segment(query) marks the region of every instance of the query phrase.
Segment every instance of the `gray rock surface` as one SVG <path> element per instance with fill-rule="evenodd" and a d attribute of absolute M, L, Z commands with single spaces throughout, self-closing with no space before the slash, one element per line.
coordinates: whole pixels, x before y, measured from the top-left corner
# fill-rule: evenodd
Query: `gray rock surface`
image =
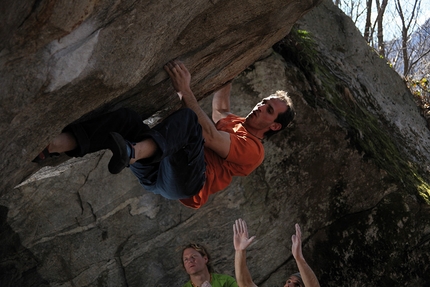
<path fill-rule="evenodd" d="M 170 60 L 178 58 L 184 61 L 194 76 L 193 82 L 194 92 L 201 98 L 230 80 L 259 58 L 261 54 L 286 35 L 296 20 L 322 0 L 295 1 L 291 0 L 257 1 L 169 1 L 82 1 L 79 5 L 66 1 L 22 1 L 4 0 L 0 6 L 0 80 L 1 92 L 0 131 L 2 135 L 0 169 L 3 179 L 0 183 L 0 192 L 13 187 L 38 168 L 31 161 L 63 127 L 74 121 L 123 106 L 131 107 L 144 114 L 150 115 L 158 111 L 165 114 L 178 107 L 179 102 L 162 67 Z"/>
<path fill-rule="evenodd" d="M 247 221 L 251 234 L 258 238 L 248 251 L 249 267 L 257 286 L 283 286 L 288 275 L 297 271 L 290 249 L 295 222 L 302 226 L 304 255 L 324 286 L 392 286 L 401 282 L 408 286 L 426 286 L 430 280 L 429 260 L 430 208 L 419 195 L 429 181 L 427 170 L 429 132 L 402 80 L 364 44 L 352 24 L 328 0 L 298 21 L 298 27 L 311 33 L 305 37 L 290 34 L 274 48 L 281 54 L 269 50 L 261 59 L 250 66 L 233 81 L 232 111 L 243 116 L 263 96 L 277 89 L 282 89 L 292 92 L 298 115 L 293 125 L 264 144 L 267 153 L 263 164 L 248 177 L 236 178 L 228 188 L 212 196 L 207 204 L 198 210 L 188 209 L 176 201 L 171 201 L 145 191 L 128 170 L 112 176 L 106 169 L 111 153 L 106 151 L 67 161 L 57 167 L 46 167 L 17 187 L 4 189 L 0 198 L 1 241 L 0 286 L 180 286 L 188 280 L 180 262 L 180 247 L 193 240 L 208 245 L 218 272 L 234 275 L 232 235 L 232 224 L 239 216 Z M 202 97 L 211 91 L 202 89 L 212 80 L 215 87 L 235 74 L 228 68 L 203 75 L 193 66 L 197 75 L 193 82 Z M 88 111 L 72 111 L 55 116 L 52 130 L 33 138 L 33 150 L 40 144 L 34 139 L 49 138 L 70 121 Z M 137 102 L 130 96 L 95 112 Z M 158 102 L 149 108 L 137 105 L 142 112 L 151 112 L 164 107 Z M 210 106 L 210 96 L 200 101 L 207 111 Z M 422 188 L 417 185 L 420 181 L 410 175 L 414 171 L 420 172 Z M 409 163 L 408 168 L 399 160 L 399 155 Z M 395 147 L 386 151 L 386 142 Z M 309 43 L 312 53 L 304 46 Z M 387 161 L 393 168 L 386 168 Z"/>

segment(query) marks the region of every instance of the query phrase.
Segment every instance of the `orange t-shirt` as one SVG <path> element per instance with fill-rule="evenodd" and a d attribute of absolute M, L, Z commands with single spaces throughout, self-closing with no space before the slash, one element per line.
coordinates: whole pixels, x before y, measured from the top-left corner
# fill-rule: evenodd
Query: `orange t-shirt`
<path fill-rule="evenodd" d="M 232 180 L 232 176 L 247 176 L 261 164 L 264 158 L 264 147 L 259 139 L 247 132 L 242 124 L 245 119 L 231 114 L 217 122 L 216 129 L 230 133 L 230 139 L 231 141 L 229 155 L 224 159 L 210 149 L 205 147 L 204 152 L 206 167 L 206 180 L 204 186 L 197 194 L 190 198 L 180 199 L 183 204 L 192 208 L 199 208 L 208 200 L 209 196 L 227 187 Z"/>

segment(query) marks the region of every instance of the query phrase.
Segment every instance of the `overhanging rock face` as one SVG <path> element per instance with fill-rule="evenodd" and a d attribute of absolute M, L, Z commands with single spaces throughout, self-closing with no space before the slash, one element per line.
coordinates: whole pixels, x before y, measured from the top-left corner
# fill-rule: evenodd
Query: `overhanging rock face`
<path fill-rule="evenodd" d="M 321 0 L 295 1 L 290 0 L 264 1 L 169 1 L 84 1 L 77 4 L 65 1 L 6 1 L 2 2 L 0 33 L 0 77 L 1 95 L 0 130 L 2 137 L 0 143 L 1 156 L 0 171 L 2 175 L 0 190 L 11 188 L 37 168 L 31 161 L 53 136 L 59 133 L 63 127 L 91 112 L 97 113 L 121 106 L 127 106 L 149 115 L 157 111 L 165 111 L 174 108 L 178 103 L 163 67 L 167 61 L 178 58 L 184 61 L 193 75 L 193 86 L 195 94 L 201 98 L 235 76 L 252 63 L 268 48 L 287 34 L 298 19 Z"/>
<path fill-rule="evenodd" d="M 362 144 L 373 135 L 378 140 L 382 133 L 410 161 L 424 169 L 427 158 L 425 140 L 429 133 L 401 79 L 368 48 L 348 18 L 328 0 L 305 16 L 299 27 L 310 33 L 314 45 L 310 54 L 306 49 L 283 57 L 271 51 L 250 66 L 246 63 L 270 45 L 251 35 L 263 33 L 264 25 L 275 26 L 283 9 L 292 14 L 283 19 L 289 23 L 297 7 L 271 2 L 229 5 L 228 1 L 188 4 L 186 13 L 183 2 L 159 4 L 149 3 L 93 3 L 71 14 L 75 6 L 58 10 L 58 3 L 40 1 L 19 19 L 6 17 L 10 32 L 1 34 L 7 45 L 2 51 L 2 80 L 9 93 L 2 93 L 2 157 L 2 191 L 0 198 L 0 286 L 182 286 L 187 280 L 180 258 L 180 246 L 190 242 L 201 242 L 209 246 L 217 272 L 234 275 L 232 225 L 239 216 L 247 221 L 251 233 L 258 238 L 248 251 L 249 267 L 257 286 L 282 286 L 286 278 L 298 269 L 291 255 L 291 237 L 296 222 L 302 226 L 304 255 L 324 286 L 384 286 L 407 282 L 421 287 L 430 282 L 429 253 L 430 209 L 415 192 L 405 189 L 405 181 L 394 177 L 381 164 L 387 153 L 377 145 L 373 145 L 380 154 L 369 154 L 369 149 L 357 151 L 357 142 Z M 70 160 L 59 166 L 44 169 L 16 188 L 11 188 L 38 166 L 29 162 L 45 144 L 69 122 L 122 106 L 134 107 L 148 116 L 160 110 L 161 116 L 180 105 L 161 66 L 179 55 L 192 70 L 194 91 L 202 98 L 247 67 L 233 82 L 232 112 L 244 116 L 260 98 L 278 89 L 296 92 L 292 97 L 298 113 L 292 126 L 265 142 L 265 160 L 257 170 L 247 177 L 236 178 L 228 188 L 212 196 L 201 209 L 193 210 L 144 190 L 128 169 L 115 176 L 108 173 L 107 164 L 112 153 L 105 151 Z M 284 39 L 292 48 L 304 47 L 302 39 L 290 36 Z M 145 30 L 156 45 L 152 46 L 137 36 Z M 89 35 L 71 45 L 65 43 L 77 35 Z M 93 32 L 83 33 L 88 24 L 99 23 Z M 219 11 L 232 17 L 215 17 L 208 11 Z M 206 111 L 210 105 L 209 97 L 199 101 Z M 272 12 L 258 14 L 255 9 L 264 6 Z M 411 137 L 415 132 L 418 148 L 414 151 Z M 121 49 L 139 40 L 142 46 L 131 45 L 129 52 Z M 10 2 L 9 10 L 26 7 Z M 179 16 L 175 17 L 166 12 L 172 6 Z M 156 11 L 164 12 L 157 27 Z M 78 19 L 74 25 L 66 25 L 70 17 Z M 172 32 L 175 39 L 168 39 L 164 31 Z M 33 26 L 36 32 L 21 36 Z M 163 50 L 156 40 L 164 37 Z M 212 40 L 192 42 L 202 36 Z M 351 138 L 351 130 L 362 137 Z M 66 10 L 71 13 L 61 16 L 56 14 Z M 249 29 L 231 24 L 240 22 Z M 145 55 L 153 48 L 153 58 Z M 146 30 L 152 24 L 153 34 Z M 289 31 L 291 25 L 279 29 Z M 93 51 L 105 52 L 104 56 Z M 140 61 L 144 56 L 148 63 Z"/>

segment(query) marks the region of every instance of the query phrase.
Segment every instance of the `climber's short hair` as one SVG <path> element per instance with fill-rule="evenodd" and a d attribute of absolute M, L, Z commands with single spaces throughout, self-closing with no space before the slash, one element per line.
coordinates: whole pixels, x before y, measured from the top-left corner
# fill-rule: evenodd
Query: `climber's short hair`
<path fill-rule="evenodd" d="M 286 104 L 287 108 L 288 109 L 284 112 L 277 115 L 279 116 L 274 121 L 281 124 L 281 128 L 280 129 L 276 131 L 272 130 L 267 131 L 264 135 L 266 138 L 270 138 L 271 136 L 284 129 L 293 121 L 296 114 L 293 103 L 289 95 L 293 93 L 289 92 L 286 92 L 281 90 L 277 90 L 276 93 L 269 96 L 262 100 L 266 100 L 272 98 L 276 98 L 282 101 Z"/>

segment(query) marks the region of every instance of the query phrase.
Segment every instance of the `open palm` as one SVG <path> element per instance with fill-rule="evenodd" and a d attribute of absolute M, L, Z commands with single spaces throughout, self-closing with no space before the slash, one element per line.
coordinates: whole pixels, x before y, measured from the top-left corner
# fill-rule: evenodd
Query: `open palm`
<path fill-rule="evenodd" d="M 251 244 L 255 237 L 256 236 L 254 236 L 250 238 L 248 237 L 248 233 L 247 226 L 245 221 L 241 219 L 236 219 L 235 224 L 233 225 L 234 239 L 234 244 L 235 250 L 244 250 Z"/>

